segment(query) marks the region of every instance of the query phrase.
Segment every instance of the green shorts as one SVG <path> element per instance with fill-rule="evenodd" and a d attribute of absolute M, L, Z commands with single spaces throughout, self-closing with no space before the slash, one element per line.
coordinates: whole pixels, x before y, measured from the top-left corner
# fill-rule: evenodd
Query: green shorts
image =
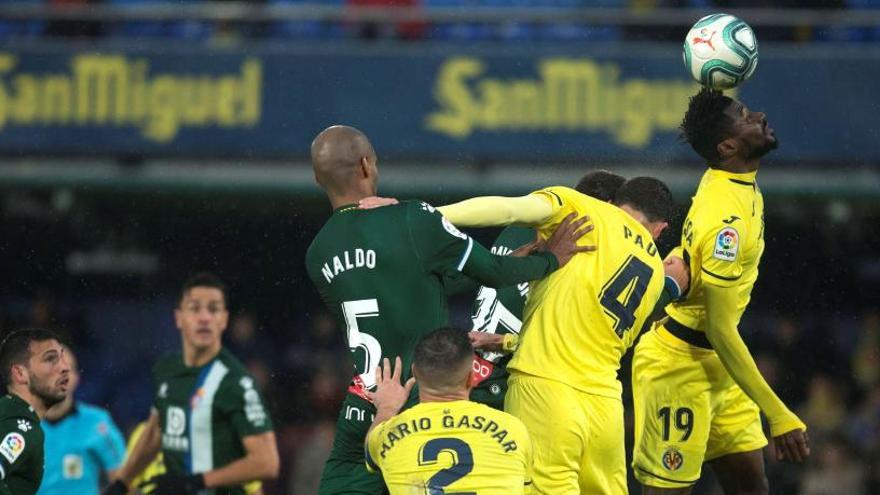
<path fill-rule="evenodd" d="M 383 495 L 388 493 L 381 474 L 368 472 L 365 464 L 364 441 L 375 412 L 374 406 L 356 395 L 349 393 L 344 400 L 337 420 L 334 441 L 330 455 L 324 467 L 318 495 L 352 494 L 373 495 Z"/>

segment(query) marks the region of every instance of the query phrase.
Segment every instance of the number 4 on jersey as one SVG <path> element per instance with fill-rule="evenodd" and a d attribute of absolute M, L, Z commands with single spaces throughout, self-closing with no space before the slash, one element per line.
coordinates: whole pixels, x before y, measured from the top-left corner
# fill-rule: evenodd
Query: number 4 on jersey
<path fill-rule="evenodd" d="M 631 255 L 614 274 L 609 282 L 605 284 L 600 295 L 600 302 L 606 313 L 615 320 L 614 330 L 619 337 L 632 328 L 636 320 L 635 314 L 648 287 L 649 282 L 653 273 L 653 269 L 643 261 Z"/>
<path fill-rule="evenodd" d="M 375 387 L 376 383 L 375 370 L 379 364 L 382 357 L 381 346 L 377 339 L 359 328 L 358 318 L 367 318 L 379 316 L 378 303 L 376 299 L 365 299 L 363 300 L 347 301 L 342 303 L 342 307 L 347 329 L 348 344 L 352 353 L 362 350 L 364 354 L 364 362 L 363 367 L 358 367 L 355 361 L 359 376 L 363 383 L 365 388 L 369 390 Z"/>

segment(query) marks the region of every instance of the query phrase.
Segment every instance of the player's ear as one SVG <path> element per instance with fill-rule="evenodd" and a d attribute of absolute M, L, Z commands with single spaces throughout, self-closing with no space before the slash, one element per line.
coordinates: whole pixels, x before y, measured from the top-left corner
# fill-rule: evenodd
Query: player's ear
<path fill-rule="evenodd" d="M 366 178 L 370 177 L 373 173 L 372 167 L 368 156 L 362 156 L 360 160 L 360 173 L 362 178 Z"/>
<path fill-rule="evenodd" d="M 723 159 L 728 159 L 732 157 L 737 154 L 738 148 L 738 144 L 735 139 L 730 138 L 723 140 L 717 145 L 716 149 L 719 155 Z"/>
<path fill-rule="evenodd" d="M 665 229 L 668 228 L 668 222 L 662 221 L 652 222 L 650 230 L 652 236 L 655 240 L 660 237 L 660 236 Z"/>
<path fill-rule="evenodd" d="M 472 366 L 470 366 L 467 375 L 465 382 L 465 387 L 469 392 L 472 388 L 473 389 L 476 376 Z"/>
<path fill-rule="evenodd" d="M 175 308 L 174 312 L 175 326 L 180 330 L 182 330 L 183 323 L 182 318 L 182 312 L 180 308 L 178 307 L 179 308 Z"/>
<path fill-rule="evenodd" d="M 26 366 L 19 364 L 13 364 L 10 369 L 11 376 L 14 383 L 23 384 L 28 383 L 29 379 L 28 371 Z"/>

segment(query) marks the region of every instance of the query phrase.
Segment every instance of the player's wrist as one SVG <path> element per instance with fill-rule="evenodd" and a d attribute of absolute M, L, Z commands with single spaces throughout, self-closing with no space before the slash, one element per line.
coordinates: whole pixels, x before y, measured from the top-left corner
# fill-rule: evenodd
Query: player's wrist
<path fill-rule="evenodd" d="M 795 430 L 801 429 L 806 431 L 806 425 L 795 415 L 789 411 L 785 411 L 788 413 L 776 418 L 768 418 L 771 435 L 773 438 Z"/>
<path fill-rule="evenodd" d="M 672 300 L 676 300 L 680 298 L 682 294 L 682 290 L 680 286 L 676 280 L 670 275 L 666 275 L 664 281 L 664 289 L 671 298 Z"/>
<path fill-rule="evenodd" d="M 543 258 L 547 261 L 548 265 L 548 270 L 544 273 L 550 273 L 558 269 L 560 265 L 559 259 L 557 257 L 553 252 L 549 251 L 538 251 L 531 256 L 538 256 Z"/>

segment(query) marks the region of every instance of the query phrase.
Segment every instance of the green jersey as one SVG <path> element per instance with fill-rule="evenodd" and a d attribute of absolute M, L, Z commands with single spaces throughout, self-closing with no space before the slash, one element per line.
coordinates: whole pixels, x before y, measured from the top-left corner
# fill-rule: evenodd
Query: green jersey
<path fill-rule="evenodd" d="M 502 334 L 512 333 L 519 334 L 522 326 L 522 315 L 529 289 L 528 281 L 519 284 L 496 289 L 485 286 L 480 287 L 474 304 L 472 320 L 474 331 Z M 505 367 L 513 355 L 494 352 L 478 352 L 474 364 L 476 386 L 471 390 L 470 399 L 490 406 L 503 411 L 504 399 L 507 388 L 508 373 Z M 535 240 L 536 236 L 535 230 L 524 227 L 510 226 L 501 232 L 490 249 L 493 254 L 505 256 L 518 248 Z"/>
<path fill-rule="evenodd" d="M 242 438 L 272 430 L 272 425 L 254 381 L 242 364 L 223 348 L 212 361 L 200 367 L 186 367 L 180 352 L 171 353 L 158 360 L 153 369 L 154 389 L 154 406 L 158 415 L 162 436 L 162 450 L 167 472 L 182 474 L 203 473 L 226 465 L 245 456 Z M 244 495 L 242 486 L 236 486 L 204 491 L 216 495 Z"/>
<path fill-rule="evenodd" d="M 448 325 L 448 311 L 444 285 L 449 276 L 459 272 L 485 285 L 506 286 L 543 277 L 558 266 L 555 257 L 547 252 L 523 258 L 495 256 L 456 228 L 429 204 L 417 201 L 404 201 L 397 205 L 365 210 L 350 206 L 337 209 L 313 241 L 306 255 L 307 270 L 323 301 L 346 331 L 348 344 L 354 356 L 354 382 L 350 391 L 359 395 L 375 386 L 375 369 L 384 357 L 392 359 L 399 355 L 403 361 L 403 380 L 409 377 L 412 351 L 418 339 L 427 332 Z"/>
<path fill-rule="evenodd" d="M 0 460 L 0 495 L 32 495 L 36 493 L 43 477 L 44 457 L 44 437 L 39 418 L 33 408 L 25 401 L 16 395 L 8 394 L 0 399 Z"/>

